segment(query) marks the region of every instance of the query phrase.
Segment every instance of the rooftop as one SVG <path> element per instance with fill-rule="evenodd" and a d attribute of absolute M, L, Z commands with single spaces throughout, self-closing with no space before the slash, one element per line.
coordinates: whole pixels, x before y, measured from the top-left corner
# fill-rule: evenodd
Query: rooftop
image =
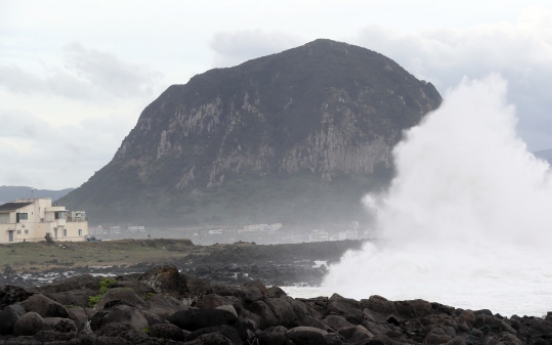
<path fill-rule="evenodd" d="M 0 205 L 0 212 L 3 211 L 14 211 L 26 206 L 32 204 L 32 202 L 13 202 L 9 203 L 6 203 L 2 205 Z"/>

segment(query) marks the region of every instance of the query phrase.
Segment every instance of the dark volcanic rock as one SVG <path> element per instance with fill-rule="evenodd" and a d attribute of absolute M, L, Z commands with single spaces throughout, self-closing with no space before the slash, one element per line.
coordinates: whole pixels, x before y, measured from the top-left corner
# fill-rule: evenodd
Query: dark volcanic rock
<path fill-rule="evenodd" d="M 90 326 L 93 331 L 99 330 L 105 326 L 112 323 L 118 323 L 128 328 L 138 332 L 143 332 L 143 330 L 149 327 L 149 323 L 145 316 L 140 311 L 138 308 L 122 303 L 107 307 L 99 312 L 91 319 Z"/>
<path fill-rule="evenodd" d="M 17 336 L 26 336 L 33 335 L 43 330 L 49 330 L 49 326 L 48 324 L 41 315 L 35 312 L 28 312 L 19 318 L 16 322 L 13 329 L 13 334 Z"/>
<path fill-rule="evenodd" d="M 7 335 L 12 334 L 14 326 L 18 319 L 26 313 L 23 307 L 17 304 L 13 304 L 6 307 L 0 312 L 0 335 Z"/>
<path fill-rule="evenodd" d="M 153 325 L 150 329 L 150 335 L 154 337 L 173 340 L 176 341 L 183 341 L 186 339 L 186 335 L 181 328 L 173 324 L 167 323 L 168 324 L 162 323 Z"/>
<path fill-rule="evenodd" d="M 214 309 L 188 309 L 186 310 L 178 311 L 171 316 L 169 320 L 172 323 L 185 330 L 194 331 L 203 328 L 221 325 L 228 325 L 236 323 L 237 318 L 234 314 L 226 310 Z"/>
<path fill-rule="evenodd" d="M 39 293 L 28 296 L 26 290 L 2 287 L 0 291 L 8 291 L 7 298 L 16 301 L 0 311 L 0 343 L 19 344 L 33 344 L 46 343 L 54 345 L 145 344 L 165 345 L 183 343 L 186 339 L 186 344 L 273 344 L 387 345 L 416 344 L 439 345 L 550 345 L 552 338 L 552 313 L 545 318 L 525 316 L 508 318 L 485 310 L 476 311 L 459 309 L 437 303 L 420 300 L 404 301 L 390 301 L 377 295 L 360 301 L 344 298 L 335 294 L 329 298 L 295 299 L 285 295 L 276 287 L 268 289 L 261 282 L 255 281 L 240 286 L 224 285 L 213 285 L 208 294 L 191 294 L 187 291 L 178 296 L 182 301 L 167 294 L 148 294 L 145 301 L 132 290 L 119 287 L 108 289 L 104 296 L 127 290 L 139 302 L 136 306 L 125 300 L 110 300 L 99 310 L 77 307 L 67 308 Z M 44 287 L 44 292 L 50 288 L 53 294 L 65 293 L 59 284 L 57 288 Z M 130 282 L 138 277 L 116 277 L 117 282 Z M 67 288 L 75 288 L 68 283 Z"/>
<path fill-rule="evenodd" d="M 327 343 L 325 336 L 327 335 L 327 332 L 319 329 L 310 327 L 301 326 L 289 330 L 286 334 L 288 338 L 295 344 L 300 345 L 326 345 Z"/>
<path fill-rule="evenodd" d="M 0 309 L 2 309 L 9 305 L 26 300 L 28 298 L 34 294 L 29 292 L 24 289 L 20 287 L 8 285 L 0 286 Z"/>
<path fill-rule="evenodd" d="M 69 315 L 65 307 L 41 294 L 34 294 L 19 304 L 28 312 L 36 312 L 43 317 L 62 317 L 66 318 L 70 316 Z"/>
<path fill-rule="evenodd" d="M 165 293 L 178 296 L 182 293 L 184 287 L 178 269 L 174 266 L 164 266 L 159 268 L 155 268 L 148 271 L 138 279 L 146 285 L 151 287 L 155 291 L 158 293 Z"/>
<path fill-rule="evenodd" d="M 216 333 L 222 335 L 228 339 L 233 343 L 237 345 L 241 344 L 242 342 L 238 332 L 235 328 L 225 325 L 218 326 L 212 326 L 198 329 L 186 336 L 186 341 L 192 341 L 198 338 L 203 335 L 208 334 Z"/>

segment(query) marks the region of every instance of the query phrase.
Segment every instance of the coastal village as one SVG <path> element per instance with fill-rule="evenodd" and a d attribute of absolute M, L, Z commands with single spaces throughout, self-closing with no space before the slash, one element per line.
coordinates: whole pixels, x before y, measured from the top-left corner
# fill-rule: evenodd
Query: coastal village
<path fill-rule="evenodd" d="M 346 222 L 326 225 L 322 227 L 306 226 L 291 226 L 281 223 L 263 224 L 250 224 L 243 226 L 233 226 L 207 227 L 209 226 L 174 228 L 160 228 L 140 226 L 114 226 L 108 227 L 98 226 L 89 228 L 90 237 L 104 240 L 130 238 L 186 238 L 191 239 L 195 245 L 208 245 L 220 243 L 253 242 L 260 244 L 275 244 L 321 242 L 332 241 L 374 239 L 375 233 L 371 228 L 363 226 L 357 221 Z"/>
<path fill-rule="evenodd" d="M 252 242 L 260 244 L 273 244 L 298 243 L 370 239 L 374 239 L 374 232 L 369 228 L 363 227 L 358 221 L 354 221 L 327 225 L 323 227 L 291 226 L 280 223 L 269 223 L 248 224 L 243 226 L 229 225 L 216 227 L 202 226 L 198 227 L 166 228 L 147 227 L 142 225 L 89 226 L 85 211 L 70 211 L 64 206 L 52 204 L 52 200 L 48 198 L 28 198 L 20 199 L 0 205 L 0 243 L 34 242 L 43 241 L 48 237 L 54 241 L 112 240 L 130 238 L 187 238 L 197 245 L 209 245 L 217 243 Z"/>

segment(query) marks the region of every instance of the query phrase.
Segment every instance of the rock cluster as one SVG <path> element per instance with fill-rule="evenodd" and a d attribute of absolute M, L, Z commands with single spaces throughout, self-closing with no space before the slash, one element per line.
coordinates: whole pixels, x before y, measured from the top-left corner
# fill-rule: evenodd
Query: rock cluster
<path fill-rule="evenodd" d="M 224 345 L 241 344 L 274 345 L 295 344 L 299 345 L 342 344 L 398 345 L 402 344 L 455 345 L 549 345 L 552 341 L 552 312 L 546 318 L 493 315 L 489 310 L 471 311 L 419 300 L 393 302 L 376 295 L 359 301 L 337 295 L 307 299 L 291 298 L 277 286 L 268 288 L 260 281 L 250 281 L 242 285 L 214 284 L 180 272 L 175 266 L 165 266 L 150 270 L 146 273 L 107 278 L 84 275 L 41 287 L 25 289 L 8 285 L 0 287 L 0 344 L 70 344 L 74 345 L 111 344 L 211 344 Z"/>

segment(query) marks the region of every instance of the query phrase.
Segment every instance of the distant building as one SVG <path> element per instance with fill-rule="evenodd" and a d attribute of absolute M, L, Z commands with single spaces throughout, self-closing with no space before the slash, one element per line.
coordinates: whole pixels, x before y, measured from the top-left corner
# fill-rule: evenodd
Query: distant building
<path fill-rule="evenodd" d="M 128 232 L 131 233 L 145 232 L 146 231 L 144 226 L 128 226 Z"/>
<path fill-rule="evenodd" d="M 275 223 L 270 225 L 268 224 L 249 224 L 251 225 L 244 226 L 243 230 L 239 230 L 238 232 L 260 232 L 271 231 L 275 231 L 281 228 L 282 228 L 282 223 Z"/>
<path fill-rule="evenodd" d="M 64 206 L 52 206 L 52 201 L 48 198 L 39 198 L 35 199 L 17 199 L 13 202 L 7 203 L 0 205 L 0 243 L 9 243 L 29 241 L 34 242 L 44 240 L 48 232 L 54 240 L 61 241 L 84 241 L 88 234 L 88 224 L 85 211 L 74 211 L 69 214 Z"/>

